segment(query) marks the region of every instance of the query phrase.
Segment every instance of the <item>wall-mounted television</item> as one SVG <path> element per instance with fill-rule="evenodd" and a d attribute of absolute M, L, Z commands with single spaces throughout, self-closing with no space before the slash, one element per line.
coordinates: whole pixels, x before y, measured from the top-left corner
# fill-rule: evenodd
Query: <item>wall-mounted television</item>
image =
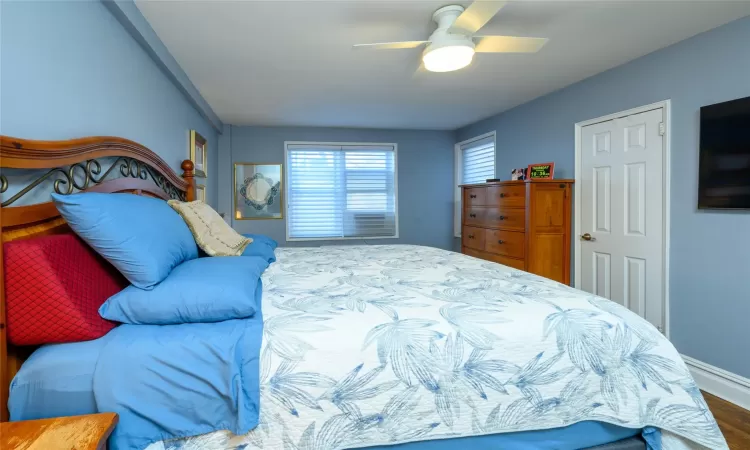
<path fill-rule="evenodd" d="M 750 97 L 702 107 L 700 111 L 700 149 L 698 209 L 750 209 Z"/>

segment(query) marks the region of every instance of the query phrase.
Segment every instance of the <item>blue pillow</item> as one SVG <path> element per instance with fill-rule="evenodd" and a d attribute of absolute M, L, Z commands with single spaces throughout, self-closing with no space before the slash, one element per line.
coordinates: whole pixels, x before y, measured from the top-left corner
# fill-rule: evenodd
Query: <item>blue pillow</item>
<path fill-rule="evenodd" d="M 253 239 L 254 241 L 258 241 L 258 243 L 262 243 L 269 246 L 274 250 L 277 248 L 278 244 L 275 240 L 265 235 L 257 234 L 243 234 L 243 236 Z"/>
<path fill-rule="evenodd" d="M 173 268 L 184 261 L 197 258 L 198 249 L 192 234 L 184 221 L 164 200 L 125 193 L 114 194 L 94 193 L 80 193 L 68 195 L 51 194 L 53 199 L 62 216 L 76 233 L 96 251 L 120 271 L 133 285 L 143 289 L 149 289 L 167 277 Z"/>
<path fill-rule="evenodd" d="M 253 240 L 245 249 L 242 254 L 242 256 L 258 256 L 264 258 L 270 264 L 276 261 L 275 253 L 274 251 L 277 246 L 277 242 L 269 237 L 264 235 L 250 234 L 242 234 L 246 237 L 252 238 Z"/>
<path fill-rule="evenodd" d="M 262 290 L 261 275 L 268 266 L 267 260 L 257 257 L 240 257 L 212 257 L 200 258 L 184 262 L 174 269 L 167 278 L 150 290 L 145 290 L 130 286 L 111 297 L 99 308 L 100 315 L 106 319 L 123 323 L 163 325 L 172 324 L 212 322 L 252 317 L 260 306 Z"/>

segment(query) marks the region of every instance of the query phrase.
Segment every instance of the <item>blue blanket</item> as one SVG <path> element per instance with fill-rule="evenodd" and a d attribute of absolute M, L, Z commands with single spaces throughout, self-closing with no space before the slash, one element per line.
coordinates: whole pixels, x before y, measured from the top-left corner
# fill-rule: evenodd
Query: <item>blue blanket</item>
<path fill-rule="evenodd" d="M 94 373 L 93 388 L 98 410 L 119 413 L 120 421 L 109 441 L 111 449 L 141 449 L 155 441 L 197 435 L 223 429 L 239 435 L 247 433 L 257 425 L 259 416 L 259 354 L 262 336 L 263 320 L 259 311 L 253 318 L 213 323 L 187 324 L 163 326 L 151 325 L 123 325 L 110 332 Z"/>
<path fill-rule="evenodd" d="M 248 319 L 229 320 L 216 323 L 189 323 L 177 325 L 123 325 L 113 330 L 105 337 L 106 343 L 97 364 L 93 379 L 93 389 L 98 411 L 111 411 L 119 414 L 120 421 L 110 439 L 111 449 L 141 449 L 156 441 L 199 435 L 219 430 L 228 430 L 236 434 L 244 434 L 255 428 L 259 420 L 259 358 L 263 326 L 262 312 L 259 306 L 254 316 Z M 243 256 L 260 256 L 270 263 L 275 261 L 276 241 L 261 235 L 250 235 L 255 239 L 246 249 Z M 261 301 L 261 292 L 259 288 L 255 293 L 258 306 Z M 255 277 L 260 287 L 260 272 Z"/>

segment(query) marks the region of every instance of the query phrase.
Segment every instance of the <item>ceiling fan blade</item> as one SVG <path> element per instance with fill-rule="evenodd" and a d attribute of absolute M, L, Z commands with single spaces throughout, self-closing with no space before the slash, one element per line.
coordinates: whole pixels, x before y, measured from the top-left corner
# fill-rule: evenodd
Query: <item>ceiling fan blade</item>
<path fill-rule="evenodd" d="M 419 46 L 429 42 L 430 41 L 403 41 L 399 42 L 374 43 L 370 44 L 357 44 L 353 45 L 353 49 L 375 49 L 379 50 L 386 49 L 410 49 L 419 47 Z"/>
<path fill-rule="evenodd" d="M 475 36 L 474 38 L 476 43 L 475 52 L 480 53 L 534 53 L 538 51 L 545 45 L 548 40 L 547 38 L 519 37 L 507 36 Z"/>
<path fill-rule="evenodd" d="M 448 31 L 451 33 L 457 33 L 470 35 L 474 34 L 480 29 L 502 9 L 506 5 L 507 1 L 491 1 L 477 0 L 472 3 L 456 20 Z"/>

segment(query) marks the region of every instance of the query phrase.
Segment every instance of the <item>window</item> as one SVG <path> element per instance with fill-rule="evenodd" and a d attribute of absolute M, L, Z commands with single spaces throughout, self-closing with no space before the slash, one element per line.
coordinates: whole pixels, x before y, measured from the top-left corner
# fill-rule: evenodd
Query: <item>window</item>
<path fill-rule="evenodd" d="M 396 144 L 352 144 L 300 143 L 286 143 L 287 185 L 287 240 L 390 238 L 398 237 L 396 171 Z"/>
<path fill-rule="evenodd" d="M 454 236 L 461 237 L 461 190 L 458 185 L 466 184 L 483 183 L 488 179 L 495 178 L 495 131 L 457 144 L 455 148 L 455 171 L 454 226 Z"/>

